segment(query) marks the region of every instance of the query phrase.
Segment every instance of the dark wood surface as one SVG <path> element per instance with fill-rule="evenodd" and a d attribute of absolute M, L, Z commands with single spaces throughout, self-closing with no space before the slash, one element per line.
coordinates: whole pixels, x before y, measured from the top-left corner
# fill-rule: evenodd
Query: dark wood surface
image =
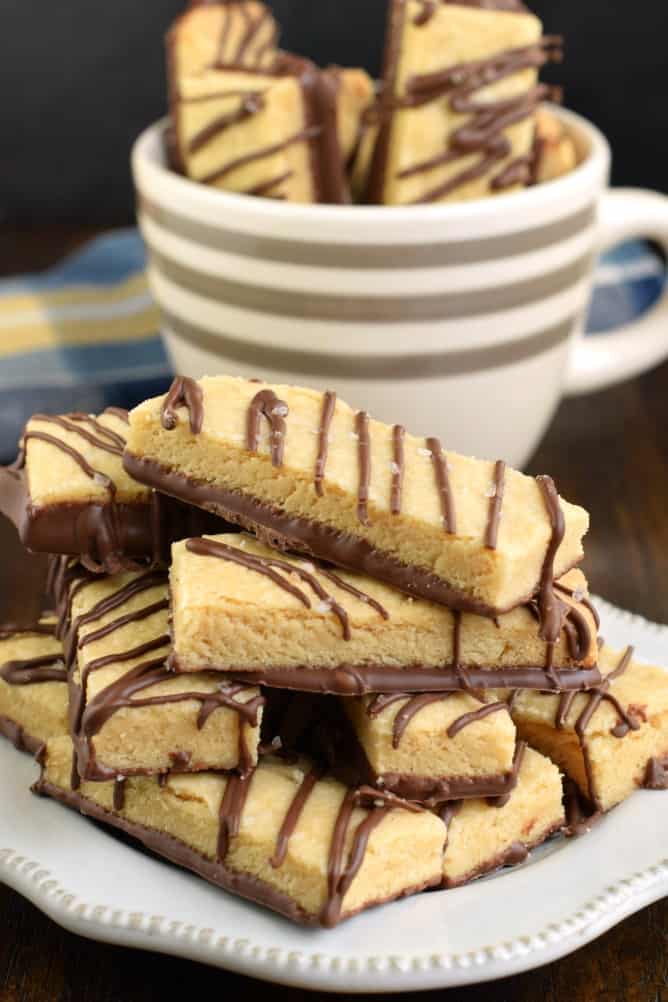
<path fill-rule="evenodd" d="M 563 403 L 547 436 L 531 464 L 531 472 L 548 472 L 554 476 L 563 495 L 586 506 L 592 514 L 592 529 L 587 542 L 586 569 L 593 589 L 613 602 L 668 624 L 668 365 L 635 381 L 599 394 Z M 245 992 L 259 991 L 277 999 L 309 998 L 307 992 L 268 986 L 189 962 L 86 941 L 60 929 L 12 891 L 0 886 L 0 1002 L 145 1002 L 190 996 L 193 1000 L 243 996 Z M 570 957 L 540 969 L 500 982 L 441 993 L 456 1002 L 668 1002 L 668 899 L 642 911 Z M 90 229 L 0 230 L 0 272 L 9 273 L 44 267 L 94 233 Z M 13 529 L 0 518 L 0 622 L 22 611 L 27 581 L 38 582 L 45 563 L 38 556 L 22 563 Z"/>

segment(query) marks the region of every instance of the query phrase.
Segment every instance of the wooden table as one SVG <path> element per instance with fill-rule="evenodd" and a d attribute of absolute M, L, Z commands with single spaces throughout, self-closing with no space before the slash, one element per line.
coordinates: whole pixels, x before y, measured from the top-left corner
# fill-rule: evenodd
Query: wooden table
<path fill-rule="evenodd" d="M 623 386 L 582 399 L 565 402 L 530 467 L 532 473 L 551 472 L 565 496 L 586 506 L 592 514 L 592 530 L 587 542 L 587 570 L 593 590 L 624 607 L 668 624 L 668 365 Z M 270 992 L 275 999 L 310 998 L 307 993 L 279 987 L 267 988 L 247 979 L 180 960 L 87 942 L 58 928 L 14 892 L 0 886 L 0 1002 L 51 1002 L 56 999 L 90 1002 L 144 1002 L 187 995 L 194 1000 L 240 996 L 249 989 Z M 493 984 L 450 991 L 449 999 L 466 1002 L 668 1002 L 668 899 L 641 912 L 570 957 L 533 972 Z M 92 234 L 92 230 L 62 229 L 0 232 L 0 270 L 8 273 L 46 266 Z M 18 549 L 12 528 L 0 520 L 0 622 L 22 607 L 21 584 L 15 572 Z M 43 560 L 33 557 L 21 579 L 37 580 L 43 571 Z"/>

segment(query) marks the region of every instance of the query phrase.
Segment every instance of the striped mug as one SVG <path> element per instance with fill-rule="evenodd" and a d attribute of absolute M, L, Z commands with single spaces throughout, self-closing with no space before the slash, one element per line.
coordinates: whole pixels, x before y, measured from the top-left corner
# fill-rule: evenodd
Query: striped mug
<path fill-rule="evenodd" d="M 336 390 L 343 399 L 385 421 L 404 424 L 415 433 L 440 436 L 449 448 L 477 456 L 502 457 L 522 467 L 542 436 L 562 395 L 584 393 L 630 377 L 668 357 L 668 295 L 631 327 L 596 337 L 582 338 L 596 254 L 629 237 L 655 238 L 668 252 L 668 197 L 641 190 L 607 190 L 611 150 L 598 129 L 569 111 L 554 109 L 576 142 L 580 166 L 561 179 L 501 197 L 456 204 L 385 207 L 298 205 L 227 193 L 185 179 L 166 168 L 162 121 L 152 126 L 137 140 L 132 158 L 140 226 L 149 252 L 149 281 L 162 315 L 163 334 L 177 372 L 193 376 L 222 372 Z"/>

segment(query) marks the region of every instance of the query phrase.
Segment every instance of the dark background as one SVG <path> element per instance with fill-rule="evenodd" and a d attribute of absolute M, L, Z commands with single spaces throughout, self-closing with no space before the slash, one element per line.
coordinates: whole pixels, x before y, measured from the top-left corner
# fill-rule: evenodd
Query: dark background
<path fill-rule="evenodd" d="M 132 195 L 127 161 L 131 143 L 143 127 L 163 113 L 165 98 L 162 39 L 169 22 L 186 6 L 183 0 L 0 0 L 0 223 L 41 221 L 122 222 L 132 217 Z M 668 123 L 666 74 L 668 41 L 668 3 L 664 0 L 638 0 L 635 4 L 596 0 L 528 0 L 545 22 L 546 31 L 563 33 L 567 39 L 567 62 L 550 73 L 566 86 L 566 103 L 596 121 L 612 140 L 615 154 L 614 182 L 668 189 Z M 283 26 L 283 45 L 320 60 L 362 65 L 378 72 L 387 0 L 272 0 L 271 5 Z"/>

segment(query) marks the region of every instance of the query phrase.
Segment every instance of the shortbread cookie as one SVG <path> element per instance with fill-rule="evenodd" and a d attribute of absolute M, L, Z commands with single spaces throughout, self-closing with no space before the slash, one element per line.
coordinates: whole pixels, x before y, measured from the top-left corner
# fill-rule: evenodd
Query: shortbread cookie
<path fill-rule="evenodd" d="M 263 759 L 257 769 L 244 779 L 212 774 L 168 777 L 162 786 L 153 778 L 132 778 L 115 783 L 83 783 L 76 792 L 70 787 L 72 748 L 66 739 L 47 745 L 41 779 L 36 785 L 37 792 L 48 794 L 139 839 L 152 850 L 220 886 L 304 924 L 331 926 L 367 908 L 441 883 L 446 827 L 436 815 L 373 791 L 348 789 L 333 779 L 323 777 L 310 763 L 300 760 L 291 765 L 275 759 Z"/>
<path fill-rule="evenodd" d="M 345 170 L 357 140 L 362 115 L 373 98 L 373 82 L 363 70 L 320 70 L 309 61 L 285 57 L 274 74 L 250 72 L 232 68 L 210 70 L 202 75 L 180 79 L 172 101 L 171 111 L 178 168 L 192 179 L 230 191 L 296 202 L 344 202 L 350 200 Z"/>
<path fill-rule="evenodd" d="M 606 647 L 601 650 L 599 662 L 605 681 L 589 693 L 556 695 L 519 691 L 511 699 L 511 712 L 521 737 L 552 758 L 577 785 L 583 794 L 597 810 L 607 811 L 632 793 L 637 787 L 668 788 L 668 772 L 663 768 L 668 759 L 668 673 L 662 668 L 646 665 L 633 660 L 631 647 L 621 654 Z"/>
<path fill-rule="evenodd" d="M 558 58 L 559 39 L 541 38 L 541 22 L 525 10 L 493 9 L 496 5 L 466 5 L 418 0 L 392 0 L 383 87 L 375 113 L 378 129 L 366 189 L 366 201 L 393 204 L 462 201 L 509 191 L 526 185 L 530 181 L 536 108 L 549 89 L 537 83 L 537 70 L 551 58 Z"/>
<path fill-rule="evenodd" d="M 535 159 L 533 178 L 534 183 L 541 183 L 556 179 L 572 171 L 577 165 L 577 152 L 573 140 L 557 117 L 545 108 L 541 106 L 536 113 Z"/>
<path fill-rule="evenodd" d="M 30 629 L 0 625 L 0 732 L 20 749 L 34 754 L 48 739 L 68 734 L 67 711 L 68 705 L 66 675 L 62 646 L 55 636 L 55 620 L 44 619 Z"/>
<path fill-rule="evenodd" d="M 14 522 L 24 545 L 33 551 L 82 556 L 95 570 L 117 571 L 130 558 L 149 557 L 160 560 L 167 559 L 171 541 L 201 531 L 216 531 L 216 523 L 209 515 L 204 522 L 201 511 L 160 496 L 133 480 L 123 469 L 121 459 L 128 427 L 127 412 L 117 408 L 110 408 L 97 417 L 80 413 L 64 415 L 33 415 L 22 436 L 20 456 L 12 467 L 0 467 L 0 511 Z"/>
<path fill-rule="evenodd" d="M 234 66 L 254 71 L 271 69 L 276 60 L 279 28 L 268 7 L 254 0 L 242 2 L 207 3 L 194 6 L 176 20 L 167 36 L 168 60 L 172 77 L 181 78 L 200 75 L 219 66 Z"/>
<path fill-rule="evenodd" d="M 133 410 L 124 462 L 130 475 L 157 489 L 253 528 L 279 547 L 297 550 L 370 575 L 405 591 L 460 610 L 491 616 L 515 607 L 539 592 L 543 638 L 557 640 L 560 622 L 551 582 L 579 562 L 589 517 L 584 510 L 560 500 L 549 477 L 534 479 L 496 464 L 444 452 L 437 438 L 420 439 L 373 420 L 327 393 L 221 376 L 195 381 L 179 377 L 166 397 L 151 399 Z"/>
<path fill-rule="evenodd" d="M 470 693 L 436 693 L 407 696 L 401 692 L 356 698 L 341 699 L 341 706 L 351 725 L 353 738 L 340 752 L 354 758 L 350 746 L 357 742 L 370 784 L 412 800 L 424 801 L 433 798 L 448 800 L 507 796 L 515 787 L 517 776 L 515 767 L 516 731 L 505 703 L 491 698 L 486 702 Z"/>
<path fill-rule="evenodd" d="M 520 752 L 518 781 L 507 802 L 501 806 L 492 805 L 484 799 L 462 801 L 457 804 L 445 804 L 440 813 L 448 828 L 448 839 L 444 859 L 444 884 L 450 888 L 502 866 L 521 862 L 526 859 L 530 850 L 561 829 L 565 822 L 562 800 L 562 784 L 559 769 L 549 760 L 530 747 Z"/>
<path fill-rule="evenodd" d="M 167 576 L 158 570 L 99 578 L 88 577 L 72 583 L 65 607 L 61 609 L 61 629 L 70 675 L 71 724 L 80 776 L 101 781 L 120 775 L 213 769 L 249 771 L 256 763 L 264 699 L 256 688 L 242 684 L 230 684 L 213 674 L 179 676 L 167 670 L 165 662 L 170 652 Z"/>
<path fill-rule="evenodd" d="M 555 586 L 562 611 L 562 627 L 556 644 L 547 644 L 539 635 L 536 603 L 519 607 L 495 620 L 471 614 L 454 613 L 440 605 L 411 597 L 363 575 L 333 570 L 319 563 L 275 552 L 251 536 L 236 533 L 188 540 L 174 545 L 170 578 L 173 651 L 169 664 L 183 672 L 212 669 L 240 675 L 247 672 L 270 685 L 327 692 L 448 690 L 501 684 L 499 678 L 521 678 L 523 685 L 538 687 L 583 687 L 589 679 L 597 682 L 597 621 L 587 597 L 585 576 L 574 569 Z"/>

